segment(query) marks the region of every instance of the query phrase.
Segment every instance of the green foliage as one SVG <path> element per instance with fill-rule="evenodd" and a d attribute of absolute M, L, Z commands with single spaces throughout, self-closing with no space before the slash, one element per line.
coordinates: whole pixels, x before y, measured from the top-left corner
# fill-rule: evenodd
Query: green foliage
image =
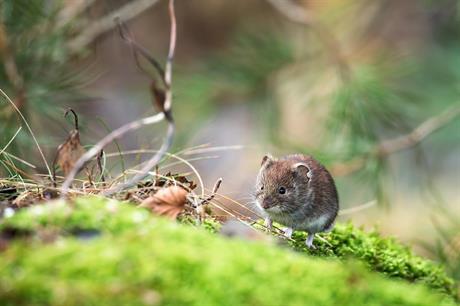
<path fill-rule="evenodd" d="M 0 231 L 3 237 L 8 233 L 10 238 L 7 247 L 0 255 L 0 304 L 5 305 L 96 305 L 275 305 L 455 305 L 449 298 L 429 291 L 426 287 L 401 281 L 389 280 L 381 275 L 370 272 L 361 265 L 351 261 L 342 262 L 311 257 L 307 257 L 266 244 L 222 239 L 205 231 L 150 216 L 148 212 L 123 203 L 97 198 L 81 198 L 70 204 L 56 202 L 23 210 L 11 218 L 2 220 Z M 100 234 L 89 239 L 79 235 L 87 230 L 98 230 Z"/>
<path fill-rule="evenodd" d="M 455 296 L 453 280 L 449 277 L 441 266 L 431 261 L 415 255 L 408 247 L 402 245 L 391 238 L 384 238 L 376 231 L 366 232 L 353 226 L 353 224 L 338 224 L 330 234 L 322 235 L 324 241 L 316 237 L 315 242 L 317 249 L 311 250 L 307 248 L 305 244 L 306 234 L 302 232 L 295 232 L 293 236 L 294 242 L 291 243 L 294 248 L 311 255 L 324 257 L 355 258 L 366 263 L 370 269 L 381 272 L 387 276 L 401 278 L 413 282 L 421 282 L 426 284 L 431 287 L 451 295 Z"/>
<path fill-rule="evenodd" d="M 2 88 L 16 104 L 27 119 L 42 122 L 62 116 L 62 109 L 68 107 L 70 103 L 83 96 L 76 91 L 76 86 L 82 83 L 83 69 L 72 67 L 66 43 L 71 35 L 71 23 L 58 26 L 57 22 L 61 2 L 39 0 L 35 1 L 17 0 L 2 0 L 0 4 L 0 34 L 3 44 L 0 48 L 0 83 Z M 0 100 L 0 119 L 2 123 L 0 127 L 0 143 L 5 144 L 11 137 L 18 127 L 18 116 L 2 96 Z M 21 133 L 9 149 L 11 153 L 16 153 L 19 149 L 31 144 L 31 139 L 27 133 Z M 16 77 L 6 71 L 12 67 L 18 72 Z M 62 103 L 67 103 L 61 107 L 56 106 Z"/>

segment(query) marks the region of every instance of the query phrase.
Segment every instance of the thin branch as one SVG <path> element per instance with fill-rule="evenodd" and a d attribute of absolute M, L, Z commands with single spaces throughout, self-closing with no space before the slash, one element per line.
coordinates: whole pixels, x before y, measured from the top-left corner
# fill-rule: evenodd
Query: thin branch
<path fill-rule="evenodd" d="M 117 16 L 126 21 L 135 17 L 158 2 L 160 0 L 133 0 L 113 12 L 108 14 L 89 24 L 84 31 L 68 43 L 69 52 L 75 53 L 81 50 L 94 41 L 98 37 L 104 33 L 113 29 L 116 25 L 113 21 Z"/>
<path fill-rule="evenodd" d="M 408 134 L 398 137 L 394 139 L 384 141 L 378 145 L 375 153 L 379 156 L 386 156 L 398 151 L 410 148 L 416 145 L 429 135 L 439 129 L 443 127 L 460 115 L 460 107 L 458 106 L 446 110 L 440 114 L 436 116 L 429 118 Z"/>
<path fill-rule="evenodd" d="M 73 109 L 69 108 L 69 110 L 68 108 L 64 114 L 64 117 L 68 117 L 66 116 L 70 113 L 72 113 L 74 117 L 74 124 L 75 130 L 79 131 L 78 117 L 76 113 Z"/>
<path fill-rule="evenodd" d="M 171 23 L 170 38 L 170 42 L 167 62 L 166 64 L 164 78 L 166 87 L 164 103 L 161 108 L 165 117 L 168 122 L 168 128 L 166 138 L 159 150 L 145 165 L 141 170 L 141 171 L 128 181 L 104 192 L 103 194 L 107 196 L 122 190 L 131 186 L 149 175 L 149 170 L 159 163 L 171 145 L 175 131 L 175 127 L 171 109 L 172 101 L 172 65 L 175 51 L 176 41 L 176 22 L 174 6 L 174 0 L 169 0 L 169 12 Z"/>
<path fill-rule="evenodd" d="M 162 112 L 150 117 L 131 122 L 115 130 L 101 140 L 92 148 L 88 151 L 78 160 L 66 179 L 62 187 L 62 196 L 65 196 L 73 180 L 80 169 L 89 161 L 94 157 L 108 144 L 114 140 L 122 136 L 127 132 L 138 128 L 142 126 L 159 122 L 165 118 L 168 123 L 168 128 L 166 138 L 159 150 L 151 159 L 147 161 L 140 171 L 132 178 L 128 181 L 105 191 L 102 194 L 106 196 L 113 194 L 134 185 L 140 180 L 149 175 L 149 171 L 161 160 L 171 146 L 173 137 L 175 132 L 175 127 L 171 111 L 171 102 L 172 98 L 171 85 L 172 63 L 175 49 L 176 31 L 176 22 L 174 10 L 174 0 L 169 0 L 169 11 L 171 22 L 170 45 L 170 49 L 168 53 L 168 59 L 165 70 L 164 77 L 166 84 L 165 101 L 163 101 Z"/>
<path fill-rule="evenodd" d="M 200 201 L 199 206 L 205 205 L 206 204 L 213 200 L 217 193 L 217 192 L 219 189 L 223 180 L 222 178 L 219 178 L 216 182 L 213 188 L 212 192 L 207 198 L 203 199 Z"/>
<path fill-rule="evenodd" d="M 384 158 L 397 152 L 411 148 L 417 145 L 432 133 L 445 126 L 460 115 L 460 106 L 455 106 L 435 116 L 431 117 L 422 123 L 408 134 L 397 137 L 393 139 L 385 140 L 376 145 L 369 153 L 362 156 L 359 156 L 345 163 L 336 163 L 330 167 L 331 173 L 335 176 L 344 176 L 349 175 L 363 168 L 368 160 L 371 158 Z"/>

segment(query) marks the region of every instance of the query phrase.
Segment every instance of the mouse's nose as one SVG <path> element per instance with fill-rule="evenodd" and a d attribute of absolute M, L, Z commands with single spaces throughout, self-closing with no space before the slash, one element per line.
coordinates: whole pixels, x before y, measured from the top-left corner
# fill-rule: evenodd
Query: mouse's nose
<path fill-rule="evenodd" d="M 271 207 L 272 205 L 272 199 L 268 198 L 264 198 L 266 199 L 263 199 L 262 206 L 263 209 L 267 209 Z"/>

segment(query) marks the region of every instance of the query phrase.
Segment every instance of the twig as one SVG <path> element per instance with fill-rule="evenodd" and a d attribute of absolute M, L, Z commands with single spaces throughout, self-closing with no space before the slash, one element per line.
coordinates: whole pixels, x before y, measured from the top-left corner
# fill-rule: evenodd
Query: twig
<path fill-rule="evenodd" d="M 1 88 L 0 87 L 0 92 L 12 106 L 19 115 L 24 122 L 35 143 L 43 161 L 47 169 L 50 179 L 52 179 L 52 173 L 47 161 L 41 148 L 34 134 L 27 121 L 21 112 L 15 104 Z"/>
<path fill-rule="evenodd" d="M 371 158 L 383 158 L 400 151 L 411 148 L 417 145 L 434 132 L 450 123 L 453 120 L 460 115 L 460 106 L 455 106 L 446 110 L 441 113 L 426 120 L 409 133 L 389 140 L 385 140 L 378 144 L 368 153 L 362 156 L 359 156 L 345 163 L 336 163 L 330 167 L 331 173 L 335 176 L 344 176 L 349 175 L 359 170 L 364 167 L 367 161 Z"/>
<path fill-rule="evenodd" d="M 216 195 L 217 192 L 220 187 L 221 184 L 223 180 L 222 178 L 219 178 L 216 182 L 213 188 L 211 195 L 206 198 L 201 200 L 199 206 L 204 205 L 208 203 L 213 200 Z"/>
<path fill-rule="evenodd" d="M 135 0 L 126 4 L 115 11 L 93 22 L 87 26 L 85 30 L 67 44 L 70 52 L 75 53 L 79 51 L 88 45 L 92 42 L 98 37 L 102 34 L 112 29 L 117 25 L 112 22 L 117 16 L 124 20 L 129 20 L 135 17 L 144 11 L 158 2 L 160 0 Z"/>
<path fill-rule="evenodd" d="M 106 145 L 122 136 L 127 132 L 138 128 L 142 126 L 159 122 L 165 118 L 168 122 L 168 128 L 166 138 L 159 150 L 151 159 L 147 161 L 143 168 L 132 178 L 128 181 L 105 191 L 102 194 L 106 196 L 113 194 L 134 185 L 140 180 L 149 175 L 149 171 L 161 160 L 171 145 L 175 129 L 174 123 L 171 111 L 171 104 L 172 96 L 171 87 L 172 61 L 174 56 L 176 35 L 176 22 L 174 10 L 174 0 L 169 0 L 169 12 L 171 21 L 170 48 L 168 54 L 168 58 L 165 69 L 164 77 L 166 84 L 165 100 L 163 103 L 162 112 L 153 116 L 134 121 L 123 126 L 115 130 L 105 137 L 79 159 L 63 184 L 61 196 L 65 196 L 73 180 L 80 169 L 103 149 Z"/>
<path fill-rule="evenodd" d="M 378 145 L 375 153 L 379 156 L 386 156 L 398 151 L 410 148 L 416 145 L 429 135 L 447 124 L 460 115 L 460 107 L 458 106 L 446 110 L 440 114 L 436 116 L 429 118 L 408 134 L 392 139 L 384 141 Z"/>
<path fill-rule="evenodd" d="M 169 14 L 171 22 L 170 39 L 169 51 L 167 61 L 165 67 L 164 78 L 166 89 L 164 93 L 165 100 L 163 101 L 157 101 L 165 117 L 168 122 L 168 128 L 166 138 L 159 150 L 146 164 L 141 170 L 141 171 L 128 181 L 104 192 L 103 194 L 107 196 L 131 186 L 135 184 L 140 180 L 148 176 L 148 172 L 161 160 L 171 145 L 175 131 L 174 121 L 172 115 L 172 92 L 171 88 L 172 82 L 172 65 L 174 57 L 176 41 L 176 22 L 174 6 L 174 0 L 169 0 Z M 162 105 L 159 104 L 162 102 Z"/>
<path fill-rule="evenodd" d="M 73 114 L 74 118 L 74 124 L 75 130 L 77 130 L 78 132 L 79 128 L 78 121 L 78 117 L 74 110 L 70 108 L 68 108 L 64 114 L 64 117 L 68 117 L 66 116 L 70 113 L 69 112 Z"/>

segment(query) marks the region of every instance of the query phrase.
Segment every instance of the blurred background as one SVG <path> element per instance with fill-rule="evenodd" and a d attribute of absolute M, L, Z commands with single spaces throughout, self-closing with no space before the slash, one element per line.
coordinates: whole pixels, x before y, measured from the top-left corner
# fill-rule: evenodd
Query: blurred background
<path fill-rule="evenodd" d="M 251 194 L 261 158 L 267 151 L 276 156 L 291 153 L 312 154 L 330 169 L 336 179 L 344 213 L 340 218 L 371 228 L 377 226 L 382 233 L 394 235 L 423 254 L 446 263 L 454 277 L 460 278 L 460 0 L 312 0 L 296 1 L 280 0 L 226 1 L 204 0 L 176 0 L 178 38 L 173 76 L 173 108 L 178 130 L 171 153 L 199 146 L 205 153 L 185 155 L 197 168 L 208 188 L 221 176 L 224 180 L 220 193 L 251 207 Z M 138 42 L 144 46 L 162 63 L 167 56 L 170 27 L 166 0 L 1 0 L 0 5 L 0 87 L 23 113 L 51 163 L 57 146 L 65 140 L 73 122 L 62 115 L 69 106 L 79 114 L 82 144 L 89 147 L 110 131 L 125 123 L 154 113 L 149 87 L 150 81 L 136 66 L 130 49 L 120 38 L 112 19 L 117 15 L 124 19 Z M 47 173 L 29 134 L 24 127 L 0 156 L 0 173 L 2 177 L 22 176 L 26 173 Z M 164 126 L 160 125 L 131 133 L 106 149 L 107 153 L 139 149 L 159 148 L 164 135 Z M 12 139 L 22 122 L 3 96 L 0 102 L 0 151 Z M 146 156 L 126 155 L 122 159 L 114 157 L 107 160 L 107 168 L 114 176 Z M 223 205 L 230 207 L 232 203 L 221 198 Z M 34 170 L 21 160 L 36 165 Z"/>

